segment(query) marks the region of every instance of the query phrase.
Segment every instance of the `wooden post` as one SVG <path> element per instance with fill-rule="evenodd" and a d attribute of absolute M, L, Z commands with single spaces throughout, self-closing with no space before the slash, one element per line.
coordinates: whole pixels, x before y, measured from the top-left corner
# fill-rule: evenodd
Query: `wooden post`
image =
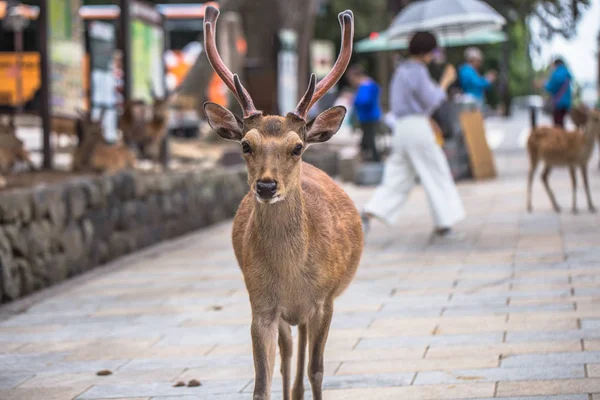
<path fill-rule="evenodd" d="M 50 98 L 51 88 L 48 43 L 49 30 L 48 17 L 48 0 L 40 0 L 40 6 L 38 19 L 39 23 L 38 28 L 40 51 L 41 84 L 40 91 L 40 108 L 39 112 L 42 120 L 43 144 L 43 168 L 48 169 L 52 169 L 53 165 L 53 152 L 51 144 L 51 105 Z"/>
<path fill-rule="evenodd" d="M 123 98 L 124 102 L 131 100 L 131 35 L 130 12 L 130 0 L 119 0 L 120 11 L 119 26 L 119 30 L 122 56 L 123 70 Z"/>

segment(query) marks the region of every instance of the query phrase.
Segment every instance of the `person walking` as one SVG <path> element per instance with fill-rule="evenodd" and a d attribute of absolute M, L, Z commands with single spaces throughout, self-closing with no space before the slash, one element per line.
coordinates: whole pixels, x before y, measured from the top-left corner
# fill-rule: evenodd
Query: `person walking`
<path fill-rule="evenodd" d="M 480 49 L 473 47 L 466 48 L 465 55 L 466 62 L 461 66 L 458 73 L 460 85 L 466 97 L 475 101 L 480 108 L 485 104 L 485 91 L 490 88 L 496 78 L 496 71 L 489 71 L 485 76 L 481 76 L 479 72 L 482 66 L 483 60 L 483 54 Z"/>
<path fill-rule="evenodd" d="M 552 63 L 552 71 L 550 77 L 544 87 L 545 89 L 551 96 L 549 105 L 552 113 L 554 125 L 557 127 L 564 128 L 564 119 L 571 109 L 572 103 L 572 90 L 571 85 L 572 77 L 570 72 L 562 59 L 558 58 Z"/>
<path fill-rule="evenodd" d="M 374 162 L 380 162 L 381 158 L 376 146 L 376 138 L 382 114 L 380 106 L 380 89 L 378 84 L 372 79 L 366 75 L 360 66 L 356 65 L 349 68 L 347 73 L 348 81 L 356 90 L 353 107 L 356 116 L 360 125 L 362 131 L 361 150 L 364 158 L 369 159 Z"/>
<path fill-rule="evenodd" d="M 385 164 L 382 182 L 362 211 L 363 229 L 367 234 L 372 219 L 376 218 L 388 224 L 393 224 L 399 216 L 401 207 L 405 202 L 418 177 L 426 192 L 434 222 L 436 235 L 445 236 L 452 232 L 452 226 L 464 218 L 465 214 L 463 205 L 449 168 L 448 162 L 440 146 L 436 143 L 430 119 L 431 114 L 446 100 L 446 90 L 456 79 L 456 69 L 451 65 L 447 66 L 438 85 L 434 82 L 429 74 L 427 66 L 433 59 L 437 43 L 435 36 L 428 32 L 417 32 L 412 38 L 409 45 L 410 58 L 398 66 L 393 76 L 390 89 L 390 103 L 396 119 L 393 133 L 391 153 Z"/>

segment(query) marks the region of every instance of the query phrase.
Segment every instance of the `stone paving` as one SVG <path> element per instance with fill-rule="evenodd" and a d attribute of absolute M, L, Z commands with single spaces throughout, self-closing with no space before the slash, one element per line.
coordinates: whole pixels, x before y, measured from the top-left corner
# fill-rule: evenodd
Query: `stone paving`
<path fill-rule="evenodd" d="M 326 353 L 325 400 L 381 399 L 422 400 L 453 399 L 600 400 L 600 217 L 585 212 L 583 192 L 579 196 L 582 213 L 554 215 L 539 181 L 535 182 L 534 214 L 524 213 L 526 159 L 523 151 L 507 151 L 497 156 L 500 177 L 494 181 L 460 184 L 469 218 L 457 228 L 466 235 L 463 240 L 430 240 L 430 220 L 423 191 L 416 190 L 404 208 L 401 220 L 393 227 L 374 226 L 354 283 L 338 301 Z M 0 322 L 0 399 L 131 399 L 182 400 L 201 399 L 232 400 L 251 399 L 253 375 L 249 328 L 250 315 L 247 295 L 231 247 L 229 222 L 136 255 L 117 265 L 58 288 L 20 314 L 11 315 Z M 570 183 L 566 171 L 555 171 L 551 183 L 565 211 L 570 209 Z M 595 200 L 600 204 L 600 175 L 593 161 L 591 179 Z M 346 187 L 359 205 L 364 203 L 373 190 Z M 203 384 L 198 387 L 173 387 L 176 382 L 197 379 Z M 281 382 L 277 371 L 273 398 L 281 399 Z M 111 376 L 97 376 L 99 370 L 111 370 Z"/>

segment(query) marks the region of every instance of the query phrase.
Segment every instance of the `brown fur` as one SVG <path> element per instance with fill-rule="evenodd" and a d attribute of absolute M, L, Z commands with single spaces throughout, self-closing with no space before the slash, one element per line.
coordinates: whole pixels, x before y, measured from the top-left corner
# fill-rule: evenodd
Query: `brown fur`
<path fill-rule="evenodd" d="M 595 212 L 589 189 L 587 166 L 592 153 L 595 140 L 600 134 L 600 111 L 589 111 L 583 130 L 569 131 L 553 127 L 538 127 L 533 129 L 527 143 L 527 148 L 531 165 L 528 178 L 527 205 L 528 211 L 532 210 L 531 193 L 533 178 L 538 164 L 541 160 L 545 164 L 542 176 L 542 180 L 555 211 L 560 213 L 560 208 L 548 183 L 548 178 L 553 167 L 569 167 L 572 183 L 573 212 L 577 213 L 576 194 L 576 168 L 581 170 L 590 212 Z"/>
<path fill-rule="evenodd" d="M 143 116 L 136 115 L 136 105 L 140 105 L 140 103 L 128 102 L 124 105 L 124 111 L 120 121 L 120 126 L 125 142 L 130 145 L 134 145 L 139 148 L 143 156 L 154 159 L 158 159 L 160 144 L 167 133 L 167 127 L 169 116 L 169 98 L 161 98 L 153 97 L 152 110 L 152 116 L 150 121 L 145 121 Z"/>
<path fill-rule="evenodd" d="M 272 205 L 258 202 L 254 190 L 250 191 L 241 203 L 234 221 L 232 238 L 235 252 L 249 293 L 253 317 L 252 332 L 257 380 L 254 392 L 265 394 L 260 399 L 269 399 L 276 340 L 278 330 L 284 380 L 284 399 L 290 399 L 290 368 L 292 349 L 291 325 L 299 325 L 299 363 L 293 391 L 293 399 L 303 399 L 303 379 L 306 344 L 308 338 L 310 360 L 309 373 L 314 398 L 320 399 L 323 374 L 323 353 L 333 309 L 333 302 L 351 282 L 358 266 L 363 246 L 363 237 L 359 215 L 352 201 L 342 189 L 325 173 L 291 155 L 295 145 L 304 143 L 306 139 L 305 123 L 292 117 L 261 116 L 250 119 L 245 127 L 244 140 L 250 143 L 254 153 L 245 156 L 250 187 L 254 188 L 258 179 L 278 181 L 278 194 L 284 198 Z"/>
<path fill-rule="evenodd" d="M 346 113 L 345 108 L 338 106 L 324 111 L 308 124 L 305 119 L 310 105 L 318 100 L 339 80 L 347 66 L 352 52 L 353 14 L 348 10 L 338 14 L 343 36 L 340 54 L 330 73 L 317 85 L 315 74 L 310 77 L 308 89 L 295 110 L 284 116 L 264 116 L 256 109 L 250 96 L 236 75 L 232 74 L 217 53 L 215 31 L 218 9 L 208 6 L 205 13 L 204 25 L 206 54 L 213 68 L 237 98 L 244 115 L 243 122 L 222 106 L 207 102 L 204 107 L 209 124 L 222 138 L 240 142 L 247 166 L 250 191 L 241 203 L 234 221 L 232 235 L 234 250 L 248 290 L 252 312 L 251 330 L 255 375 L 253 400 L 270 400 L 277 340 L 280 348 L 284 400 L 300 400 L 304 398 L 304 373 L 307 345 L 309 349 L 308 375 L 314 400 L 321 400 L 324 368 L 324 351 L 333 313 L 333 302 L 351 282 L 359 263 L 363 247 L 363 237 L 360 216 L 351 199 L 325 173 L 301 161 L 302 154 L 308 145 L 327 141 L 338 131 Z M 293 390 L 290 386 L 292 349 L 291 325 L 298 325 L 298 365 Z"/>
<path fill-rule="evenodd" d="M 8 116 L 8 120 L 0 121 L 0 173 L 7 174 L 11 172 L 15 165 L 19 162 L 25 163 L 32 170 L 36 169 L 30 157 L 29 153 L 25 148 L 23 141 L 16 136 L 16 129 L 13 116 Z"/>
<path fill-rule="evenodd" d="M 80 142 L 74 152 L 73 157 L 73 169 L 76 171 L 88 171 L 114 173 L 127 168 L 132 168 L 135 163 L 135 156 L 131 150 L 122 144 L 118 144 L 114 145 L 107 143 L 103 135 L 103 130 L 101 121 L 92 121 L 87 113 L 82 115 L 80 122 L 81 135 Z"/>

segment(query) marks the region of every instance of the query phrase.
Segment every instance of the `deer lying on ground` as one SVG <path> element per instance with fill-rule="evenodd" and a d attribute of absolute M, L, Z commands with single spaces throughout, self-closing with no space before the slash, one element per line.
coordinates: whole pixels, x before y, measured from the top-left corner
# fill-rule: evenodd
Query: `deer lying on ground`
<path fill-rule="evenodd" d="M 30 170 L 36 170 L 28 152 L 25 148 L 23 141 L 16 136 L 16 127 L 14 121 L 14 117 L 12 116 L 8 116 L 8 120 L 0 121 L 0 174 L 4 175 L 9 174 L 18 163 L 23 163 L 27 165 Z M 6 180 L 4 176 L 0 176 L 0 187 L 6 186 Z"/>
<path fill-rule="evenodd" d="M 77 137 L 77 132 L 76 121 L 72 119 L 66 118 L 56 117 L 51 118 L 51 131 L 55 136 L 57 143 L 57 147 L 67 147 L 71 146 L 76 143 Z M 64 138 L 66 140 L 61 140 Z"/>
<path fill-rule="evenodd" d="M 205 103 L 206 116 L 211 126 L 222 138 L 239 142 L 247 167 L 250 190 L 240 205 L 234 221 L 232 237 L 234 250 L 248 290 L 252 313 L 251 332 L 255 373 L 254 400 L 268 400 L 270 395 L 277 341 L 280 349 L 284 399 L 302 399 L 304 395 L 303 380 L 306 347 L 308 341 L 309 355 L 308 373 L 314 400 L 321 400 L 324 367 L 323 354 L 332 317 L 334 299 L 341 294 L 353 279 L 362 253 L 363 237 L 360 216 L 351 199 L 325 173 L 301 160 L 303 152 L 309 145 L 329 140 L 339 129 L 346 112 L 345 107 L 337 106 L 326 110 L 310 122 L 306 121 L 308 109 L 340 79 L 348 64 L 352 53 L 353 17 L 351 10 L 338 15 L 343 34 L 340 54 L 331 72 L 316 85 L 315 75 L 311 76 L 308 89 L 295 110 L 284 116 L 267 116 L 256 109 L 250 96 L 239 80 L 224 64 L 216 48 L 215 29 L 219 11 L 208 6 L 205 16 L 205 50 L 212 67 L 237 98 L 243 110 L 243 120 L 216 103 Z M 292 348 L 291 325 L 298 325 L 299 333 L 297 373 L 292 392 L 290 388 Z"/>
<path fill-rule="evenodd" d="M 141 104 L 129 101 L 124 104 L 124 111 L 120 121 L 120 127 L 126 144 L 134 147 L 138 149 L 143 157 L 154 159 L 158 159 L 160 151 L 160 145 L 167 132 L 167 127 L 169 116 L 169 96 L 162 98 L 157 97 L 151 89 L 152 99 L 151 111 L 152 115 L 149 121 L 145 120 L 144 115 L 140 116 L 136 115 L 135 108 Z"/>
<path fill-rule="evenodd" d="M 577 214 L 576 189 L 576 168 L 580 169 L 582 174 L 584 186 L 586 193 L 589 211 L 594 213 L 596 210 L 593 204 L 589 188 L 587 165 L 592 154 L 595 142 L 600 133 L 600 111 L 593 111 L 587 113 L 585 125 L 580 129 L 571 132 L 560 128 L 550 127 L 533 127 L 527 143 L 527 148 L 531 164 L 528 178 L 527 201 L 527 211 L 532 212 L 531 195 L 533 178 L 539 161 L 543 161 L 545 165 L 542 174 L 542 181 L 555 211 L 560 212 L 561 210 L 548 183 L 548 178 L 553 167 L 568 167 L 570 172 L 572 187 L 572 212 Z"/>
<path fill-rule="evenodd" d="M 102 123 L 105 112 L 103 108 L 98 121 L 93 121 L 89 112 L 80 112 L 80 118 L 78 122 L 78 132 L 79 142 L 73 154 L 73 162 L 72 166 L 74 171 L 89 171 L 105 173 L 114 173 L 124 169 L 134 167 L 135 161 L 135 156 L 133 152 L 123 144 L 109 144 L 104 137 Z"/>

